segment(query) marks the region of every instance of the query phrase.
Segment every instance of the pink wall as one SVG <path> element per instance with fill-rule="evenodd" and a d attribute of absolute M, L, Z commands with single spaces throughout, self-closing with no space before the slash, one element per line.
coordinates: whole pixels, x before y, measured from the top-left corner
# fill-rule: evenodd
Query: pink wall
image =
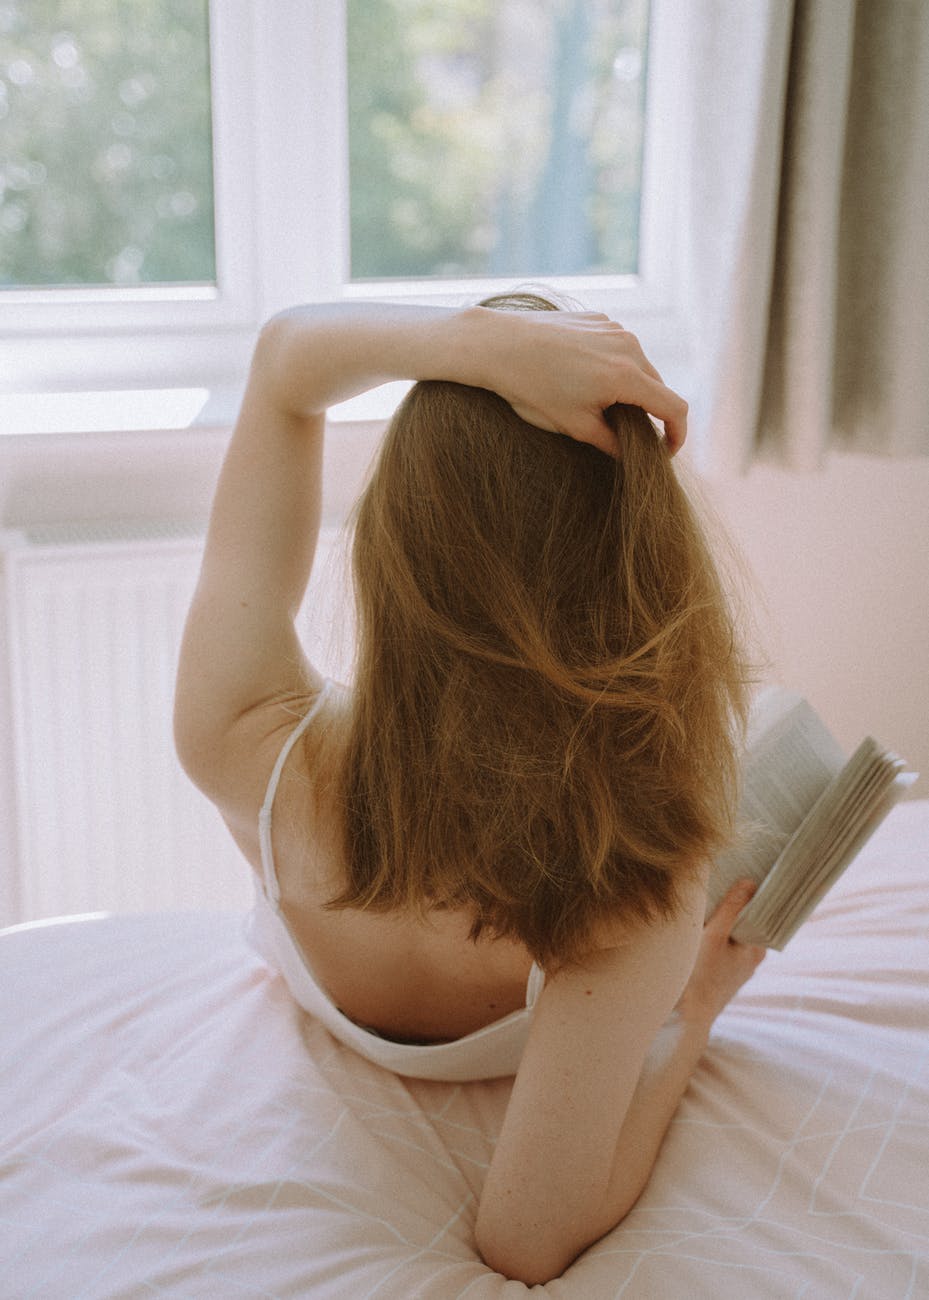
<path fill-rule="evenodd" d="M 867 733 L 901 753 L 923 776 L 913 792 L 924 797 L 929 793 L 929 458 L 893 462 L 867 457 L 834 455 L 821 473 L 799 476 L 761 465 L 741 480 L 709 485 L 710 499 L 752 568 L 756 583 L 756 616 L 765 648 L 772 661 L 772 676 L 807 695 L 845 747 L 852 747 Z"/>

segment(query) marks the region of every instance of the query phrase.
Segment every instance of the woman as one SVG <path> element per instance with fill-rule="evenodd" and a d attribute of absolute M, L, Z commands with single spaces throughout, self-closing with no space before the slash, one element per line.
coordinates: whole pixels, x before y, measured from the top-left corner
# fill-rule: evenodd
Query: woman
<path fill-rule="evenodd" d="M 398 1072 L 447 1079 L 517 1076 L 477 1212 L 476 1241 L 487 1264 L 528 1284 L 548 1280 L 626 1215 L 640 1194 L 716 1017 L 764 955 L 728 937 L 751 886 L 736 887 L 704 926 L 708 860 L 729 833 L 746 677 L 725 599 L 700 529 L 670 462 L 686 433 L 686 407 L 646 360 L 635 338 L 602 314 L 565 311 L 534 295 L 518 294 L 463 311 L 369 305 L 300 308 L 278 315 L 263 329 L 215 498 L 201 576 L 183 636 L 174 728 L 184 768 L 219 809 L 258 878 L 254 939 L 302 1003 L 354 1049 Z M 293 626 L 311 570 L 319 525 L 323 432 L 326 407 L 395 377 L 419 380 L 393 420 L 357 514 L 353 558 L 359 622 L 357 665 L 351 692 L 325 681 L 303 654 Z M 665 422 L 662 438 L 644 412 Z"/>

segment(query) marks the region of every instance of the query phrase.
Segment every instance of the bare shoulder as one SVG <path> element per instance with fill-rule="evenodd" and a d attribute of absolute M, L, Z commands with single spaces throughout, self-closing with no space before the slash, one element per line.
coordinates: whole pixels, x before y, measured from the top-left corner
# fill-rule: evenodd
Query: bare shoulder
<path fill-rule="evenodd" d="M 330 767 L 324 756 L 338 744 L 344 730 L 346 704 L 341 689 L 328 690 L 322 699 L 324 680 L 318 677 L 305 693 L 274 697 L 246 711 L 224 730 L 211 755 L 209 763 L 203 762 L 191 776 L 200 789 L 216 806 L 244 854 L 258 870 L 258 819 L 274 768 L 286 744 L 309 712 L 313 713 L 311 726 L 304 733 L 304 743 L 294 745 L 285 762 L 275 800 L 275 821 L 286 826 L 299 819 L 287 805 L 296 804 L 302 811 L 318 801 L 306 797 L 320 785 L 317 766 Z M 316 763 L 308 763 L 307 754 L 316 755 Z"/>
<path fill-rule="evenodd" d="M 562 965 L 547 980 L 535 1010 L 529 1040 L 517 1080 L 516 1095 L 525 1094 L 528 1111 L 543 1100 L 556 1081 L 588 1071 L 595 1056 L 606 1078 L 618 1080 L 634 1061 L 640 1063 L 650 1042 L 676 1005 L 693 970 L 703 931 L 704 890 L 698 880 L 681 890 L 682 904 L 671 917 L 644 924 L 604 923 L 597 936 L 598 942 L 580 960 Z"/>
<path fill-rule="evenodd" d="M 650 1042 L 676 1006 L 692 972 L 702 938 L 705 891 L 698 879 L 681 889 L 681 904 L 672 916 L 646 924 L 604 923 L 597 935 L 598 943 L 579 960 L 560 967 L 547 981 L 538 1002 L 516 1089 L 538 1105 L 556 1080 L 575 1075 L 580 1062 L 582 1074 L 595 1057 L 606 1078 L 616 1083 L 636 1061 L 640 1065 Z"/>
<path fill-rule="evenodd" d="M 566 988 L 594 980 L 606 983 L 623 982 L 647 976 L 647 972 L 657 972 L 657 982 L 676 981 L 680 971 L 690 972 L 702 932 L 706 904 L 707 872 L 701 871 L 682 881 L 678 887 L 679 906 L 671 916 L 651 923 L 629 922 L 621 917 L 605 917 L 594 929 L 588 951 L 577 961 L 559 968 L 551 982 Z"/>

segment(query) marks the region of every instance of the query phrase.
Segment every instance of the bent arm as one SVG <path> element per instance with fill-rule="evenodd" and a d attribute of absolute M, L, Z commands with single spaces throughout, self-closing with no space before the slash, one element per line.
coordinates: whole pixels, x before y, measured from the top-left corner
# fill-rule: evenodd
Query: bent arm
<path fill-rule="evenodd" d="M 690 1020 L 673 1013 L 659 1030 L 648 1051 L 617 1141 L 605 1205 L 605 1232 L 622 1220 L 635 1204 L 648 1182 L 665 1135 L 685 1093 L 692 1075 L 708 1043 L 710 1026 L 706 1021 Z"/>
<path fill-rule="evenodd" d="M 479 1209 L 476 1237 L 481 1256 L 490 1267 L 527 1285 L 545 1283 L 560 1275 L 576 1257 L 618 1224 L 632 1208 L 648 1183 L 664 1137 L 708 1041 L 708 1028 L 673 1017 L 657 1033 L 645 1057 L 617 1133 L 616 1116 L 621 1115 L 623 1102 L 618 1087 L 606 1087 L 592 1097 L 579 1088 L 568 1106 L 567 1095 L 573 1085 L 566 1075 L 561 1135 L 573 1138 L 569 1146 L 542 1158 L 547 1145 L 541 1131 L 535 1132 L 539 1156 L 534 1171 L 524 1170 L 516 1179 L 506 1165 L 519 1159 L 520 1138 L 511 1127 L 511 1149 L 502 1156 L 497 1171 L 492 1164 Z M 582 1141 L 578 1122 L 587 1133 Z"/>
<path fill-rule="evenodd" d="M 496 391 L 532 422 L 608 448 L 613 436 L 601 414 L 613 401 L 638 402 L 661 416 L 661 402 L 684 404 L 655 380 L 636 340 L 604 316 L 590 313 L 522 312 L 378 304 L 338 304 L 293 308 L 269 320 L 256 346 L 246 390 L 215 494 L 199 583 L 185 627 L 175 701 L 175 736 L 179 755 L 192 778 L 219 804 L 240 804 L 249 818 L 257 771 L 249 756 L 271 728 L 287 723 L 286 702 L 319 688 L 319 675 L 305 660 L 293 625 L 307 588 L 320 527 L 323 430 L 327 407 L 392 379 L 443 379 Z"/>
<path fill-rule="evenodd" d="M 598 953 L 583 966 L 559 972 L 542 993 L 479 1207 L 476 1232 L 478 1246 L 487 1264 L 530 1285 L 558 1276 L 577 1255 L 624 1219 L 646 1186 L 666 1132 L 707 1043 L 712 1022 L 761 961 L 764 949 L 730 941 L 731 928 L 751 891 L 735 885 L 707 925 L 702 927 L 705 888 L 694 883 L 677 918 L 640 934 L 623 947 Z"/>
<path fill-rule="evenodd" d="M 264 327 L 256 355 L 262 356 L 270 397 L 280 409 L 301 417 L 322 414 L 331 406 L 393 380 L 445 379 L 457 382 L 484 385 L 489 377 L 487 358 L 481 359 L 482 333 L 474 318 L 475 308 L 462 311 L 448 308 L 367 303 L 343 303 L 293 307 L 275 316 Z"/>
<path fill-rule="evenodd" d="M 648 1179 L 664 1134 L 705 1044 L 706 1036 L 687 1028 L 662 1030 L 680 996 L 692 968 L 701 930 L 700 891 L 694 888 L 693 905 L 669 922 L 638 932 L 620 946 L 594 954 L 581 965 L 559 971 L 543 990 L 481 1199 L 476 1230 L 478 1246 L 487 1264 L 528 1284 L 547 1281 L 558 1275 L 580 1252 L 617 1224 L 633 1205 Z"/>
<path fill-rule="evenodd" d="M 677 451 L 686 436 L 687 403 L 665 385 L 633 335 L 599 312 L 509 312 L 480 307 L 457 309 L 376 304 L 339 304 L 289 309 L 271 320 L 263 332 L 265 350 L 270 357 L 275 396 L 284 409 L 299 415 L 314 414 L 391 379 L 442 379 L 489 389 L 503 396 L 530 423 L 590 443 L 611 454 L 616 448 L 602 413 L 615 402 L 638 405 L 665 422 L 668 449 Z"/>
<path fill-rule="evenodd" d="M 610 449 L 613 437 L 602 412 L 615 401 L 639 403 L 661 416 L 664 402 L 677 411 L 685 404 L 656 380 L 634 337 L 597 313 L 507 312 L 478 307 L 464 309 L 363 303 L 296 307 L 278 314 L 264 327 L 255 350 L 246 391 L 215 496 L 195 610 L 204 614 L 198 625 L 189 623 L 181 687 L 209 667 L 206 685 L 219 715 L 239 716 L 252 703 L 294 683 L 294 672 L 274 675 L 295 657 L 296 646 L 277 641 L 273 630 L 292 620 L 306 592 L 319 524 L 323 425 L 327 407 L 392 379 L 442 379 L 496 391 L 531 422 Z M 181 689 L 193 712 L 203 693 Z M 212 671 L 220 661 L 232 671 Z"/>
<path fill-rule="evenodd" d="M 185 625 L 175 697 L 175 739 L 181 759 L 193 779 L 217 802 L 243 799 L 241 754 L 249 755 L 264 724 L 274 723 L 273 705 L 318 689 L 318 674 L 305 660 L 294 626 L 310 578 L 320 525 L 324 414 L 329 404 L 388 379 L 453 368 L 456 313 L 442 309 L 357 306 L 297 308 L 272 319 L 262 332 L 252 359 L 246 390 L 215 492 L 198 585 Z"/>

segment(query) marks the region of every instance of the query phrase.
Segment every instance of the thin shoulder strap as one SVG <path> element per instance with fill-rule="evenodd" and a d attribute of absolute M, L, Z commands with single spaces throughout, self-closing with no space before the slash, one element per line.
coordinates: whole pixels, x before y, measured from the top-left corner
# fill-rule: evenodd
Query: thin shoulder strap
<path fill-rule="evenodd" d="M 326 679 L 318 695 L 308 712 L 290 733 L 279 754 L 270 777 L 263 804 L 259 813 L 259 841 L 265 895 L 275 904 L 279 902 L 281 894 L 273 857 L 271 826 L 272 807 L 282 771 L 292 748 L 305 731 L 329 693 L 332 684 L 330 679 Z"/>

